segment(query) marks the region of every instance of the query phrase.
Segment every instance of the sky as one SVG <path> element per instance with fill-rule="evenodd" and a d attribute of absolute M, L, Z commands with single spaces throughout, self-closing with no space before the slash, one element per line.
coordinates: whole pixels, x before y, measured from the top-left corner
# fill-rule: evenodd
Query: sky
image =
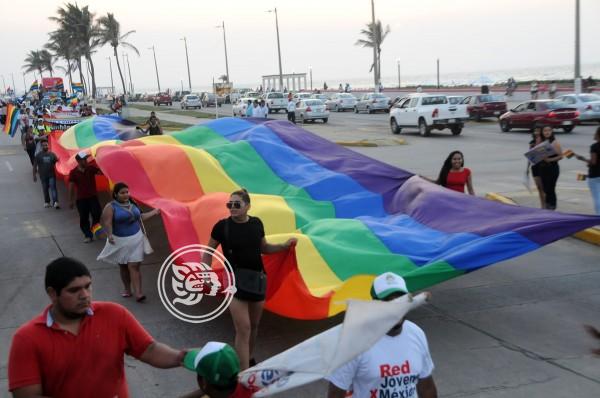
<path fill-rule="evenodd" d="M 307 73 L 312 66 L 314 86 L 321 86 L 325 80 L 331 87 L 348 79 L 370 78 L 369 69 L 372 62 L 372 50 L 354 45 L 371 16 L 371 0 L 179 0 L 163 1 L 119 0 L 79 1 L 80 6 L 87 6 L 98 16 L 111 12 L 120 23 L 122 32 L 136 30 L 127 40 L 140 51 L 140 57 L 127 50 L 135 91 L 157 91 L 157 83 L 151 46 L 155 47 L 161 88 L 177 90 L 188 85 L 183 36 L 187 38 L 192 85 L 195 90 L 211 85 L 212 80 L 226 73 L 222 30 L 216 27 L 225 21 L 230 78 L 236 86 L 257 87 L 263 74 L 278 74 L 276 35 L 274 14 L 265 11 L 277 7 L 278 11 L 283 73 Z M 436 59 L 440 59 L 441 73 L 478 72 L 570 65 L 574 62 L 574 0 L 375 0 L 375 16 L 392 29 L 382 46 L 382 76 L 396 76 L 398 59 L 405 76 L 435 73 Z M 13 10 L 13 18 L 3 18 L 0 35 L 3 39 L 0 73 L 6 80 L 8 86 L 12 86 L 12 72 L 18 92 L 23 89 L 23 61 L 30 50 L 41 49 L 56 24 L 48 20 L 65 1 L 29 0 L 17 11 L 14 1 L 0 0 L 0 10 Z M 581 0 L 581 58 L 584 65 L 600 63 L 600 0 Z M 109 57 L 113 56 L 112 48 L 107 46 L 98 50 L 93 58 L 98 86 L 110 86 Z M 118 73 L 113 59 L 114 86 L 118 86 Z M 28 86 L 33 80 L 33 74 L 25 75 Z"/>

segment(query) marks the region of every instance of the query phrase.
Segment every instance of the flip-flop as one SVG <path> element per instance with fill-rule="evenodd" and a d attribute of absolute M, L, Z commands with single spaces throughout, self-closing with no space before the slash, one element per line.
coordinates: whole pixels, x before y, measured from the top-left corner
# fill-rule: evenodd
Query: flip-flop
<path fill-rule="evenodd" d="M 140 303 L 146 300 L 146 296 L 144 294 L 143 296 L 136 298 L 136 300 L 139 304 Z"/>
<path fill-rule="evenodd" d="M 121 295 L 123 298 L 127 298 L 132 297 L 132 294 L 127 292 L 122 292 Z"/>

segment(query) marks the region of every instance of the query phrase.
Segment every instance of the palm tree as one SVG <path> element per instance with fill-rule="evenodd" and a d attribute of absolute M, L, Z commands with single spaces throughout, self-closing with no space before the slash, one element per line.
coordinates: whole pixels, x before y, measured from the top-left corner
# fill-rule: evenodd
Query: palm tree
<path fill-rule="evenodd" d="M 99 43 L 97 36 L 97 28 L 94 22 L 94 14 L 90 12 L 88 6 L 81 8 L 76 4 L 68 3 L 62 8 L 58 8 L 57 12 L 58 16 L 48 18 L 51 20 L 57 22 L 59 26 L 58 30 L 64 32 L 65 36 L 73 43 L 78 68 L 80 71 L 80 76 L 83 82 L 81 57 L 85 57 L 89 65 L 92 90 L 92 97 L 96 96 L 95 72 L 92 59 L 92 55 L 98 47 Z"/>
<path fill-rule="evenodd" d="M 31 72 L 38 71 L 41 77 L 43 77 L 42 73 L 45 68 L 44 66 L 44 62 L 41 55 L 41 51 L 37 50 L 31 50 L 27 55 L 24 61 L 25 63 L 23 66 L 26 72 Z"/>
<path fill-rule="evenodd" d="M 390 28 L 388 24 L 384 29 L 380 20 L 376 22 L 367 24 L 367 29 L 362 29 L 360 33 L 366 38 L 360 39 L 354 44 L 359 46 L 371 48 L 375 48 L 376 54 L 376 58 L 371 66 L 369 72 L 374 70 L 375 76 L 375 81 L 379 83 L 381 78 L 380 73 L 380 64 L 381 44 L 390 32 Z"/>
<path fill-rule="evenodd" d="M 67 68 L 58 67 L 70 76 L 69 77 L 70 86 L 73 84 L 72 73 L 76 68 L 75 62 L 75 46 L 69 39 L 68 33 L 61 30 L 59 30 L 49 33 L 49 41 L 44 47 L 54 54 L 55 58 L 63 58 L 67 63 Z"/>
<path fill-rule="evenodd" d="M 48 50 L 44 49 L 39 51 L 40 54 L 40 58 L 44 69 L 50 72 L 51 77 L 53 77 L 53 69 L 54 57 Z"/>
<path fill-rule="evenodd" d="M 127 92 L 125 83 L 118 56 L 118 45 L 133 50 L 139 57 L 139 52 L 137 48 L 130 43 L 124 40 L 131 34 L 136 32 L 132 30 L 122 35 L 120 29 L 120 23 L 114 18 L 114 14 L 108 12 L 107 15 L 103 16 L 98 19 L 98 29 L 97 36 L 99 40 L 99 44 L 102 46 L 108 44 L 113 48 L 115 57 L 123 88 L 124 95 Z"/>

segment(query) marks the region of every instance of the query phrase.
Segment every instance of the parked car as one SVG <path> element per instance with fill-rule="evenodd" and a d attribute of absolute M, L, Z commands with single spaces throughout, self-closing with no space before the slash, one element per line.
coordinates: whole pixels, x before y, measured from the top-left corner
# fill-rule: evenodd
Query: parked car
<path fill-rule="evenodd" d="M 293 98 L 296 100 L 308 99 L 311 98 L 312 94 L 313 93 L 305 92 L 298 92 L 293 95 Z"/>
<path fill-rule="evenodd" d="M 469 96 L 463 99 L 462 104 L 466 104 L 469 116 L 479 122 L 482 118 L 491 117 L 498 117 L 507 111 L 507 104 L 503 96 L 488 94 Z"/>
<path fill-rule="evenodd" d="M 501 130 L 507 132 L 514 128 L 523 128 L 532 130 L 537 126 L 548 125 L 554 128 L 561 128 L 566 132 L 571 132 L 578 123 L 579 111 L 574 107 L 569 106 L 565 102 L 554 100 L 532 100 L 520 104 L 507 112 L 501 116 L 499 121 Z"/>
<path fill-rule="evenodd" d="M 224 97 L 222 97 L 218 96 L 213 93 L 204 92 L 201 96 L 201 102 L 203 107 L 208 107 L 218 105 L 219 107 L 223 104 L 224 100 Z"/>
<path fill-rule="evenodd" d="M 353 110 L 355 106 L 357 101 L 355 97 L 351 94 L 347 93 L 337 93 L 332 95 L 330 99 L 325 102 L 326 107 L 328 110 L 332 110 L 337 112 L 341 112 L 347 110 Z"/>
<path fill-rule="evenodd" d="M 261 93 L 259 92 L 258 92 L 251 91 L 247 92 L 242 96 L 254 99 L 258 99 L 261 97 Z"/>
<path fill-rule="evenodd" d="M 329 111 L 326 110 L 324 102 L 320 100 L 307 98 L 299 100 L 296 104 L 295 116 L 297 120 L 303 123 L 307 121 L 312 121 L 320 119 L 324 122 L 322 123 L 327 123 L 329 115 Z"/>
<path fill-rule="evenodd" d="M 410 127 L 418 127 L 419 133 L 423 136 L 428 136 L 432 129 L 442 130 L 447 128 L 450 129 L 453 135 L 459 135 L 462 131 L 464 124 L 468 119 L 468 115 L 465 108 L 458 105 L 450 105 L 445 95 L 429 94 L 417 93 L 419 94 L 412 94 L 401 100 L 391 109 L 389 119 L 390 127 L 393 134 L 399 134 L 403 128 Z"/>
<path fill-rule="evenodd" d="M 395 98 L 391 100 L 388 106 L 389 110 L 390 109 L 400 101 L 405 98 L 407 97 L 405 96 L 396 96 Z"/>
<path fill-rule="evenodd" d="M 243 97 L 241 98 L 235 102 L 232 108 L 233 116 L 236 116 L 243 117 L 246 115 L 246 111 L 248 103 L 248 101 L 252 101 L 256 98 L 248 97 Z"/>
<path fill-rule="evenodd" d="M 325 104 L 329 97 L 327 94 L 316 93 L 313 93 L 310 98 L 322 100 Z"/>
<path fill-rule="evenodd" d="M 182 109 L 195 108 L 200 109 L 202 106 L 199 95 L 194 94 L 188 94 L 183 97 L 180 104 Z"/>
<path fill-rule="evenodd" d="M 174 95 L 173 96 L 173 101 L 177 102 L 182 100 L 185 95 L 191 94 L 191 92 L 189 91 L 176 91 Z"/>
<path fill-rule="evenodd" d="M 274 112 L 277 113 L 281 110 L 286 111 L 288 102 L 287 97 L 284 93 L 280 92 L 270 92 L 263 94 L 261 98 L 265 100 L 265 102 L 268 107 L 268 112 L 270 113 Z"/>
<path fill-rule="evenodd" d="M 142 96 L 142 101 L 147 102 L 153 102 L 155 97 L 159 94 L 157 93 L 144 93 Z"/>
<path fill-rule="evenodd" d="M 389 112 L 389 104 L 392 100 L 390 98 L 382 94 L 378 93 L 366 93 L 359 99 L 354 107 L 354 112 L 358 113 L 361 111 L 365 111 L 369 113 L 369 114 L 378 111 Z"/>
<path fill-rule="evenodd" d="M 159 93 L 155 96 L 153 101 L 154 105 L 155 106 L 159 106 L 162 104 L 169 105 L 167 106 L 172 106 L 172 97 L 167 93 L 162 92 L 164 93 Z"/>
<path fill-rule="evenodd" d="M 461 103 L 465 98 L 464 96 L 449 96 L 451 95 L 447 96 L 448 102 L 449 104 L 453 105 L 457 105 Z"/>
<path fill-rule="evenodd" d="M 565 102 L 568 106 L 577 108 L 576 109 L 580 112 L 579 121 L 593 121 L 600 122 L 600 96 L 596 94 L 568 94 L 557 97 L 556 100 Z"/>

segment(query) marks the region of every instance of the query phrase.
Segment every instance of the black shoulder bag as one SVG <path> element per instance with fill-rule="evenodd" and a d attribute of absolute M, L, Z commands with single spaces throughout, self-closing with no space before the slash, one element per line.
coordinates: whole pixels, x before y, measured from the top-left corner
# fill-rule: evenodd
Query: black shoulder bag
<path fill-rule="evenodd" d="M 261 271 L 258 271 L 245 268 L 236 267 L 234 270 L 237 288 L 242 291 L 255 295 L 265 296 L 266 288 L 267 278 L 265 273 Z M 230 224 L 231 220 L 227 217 L 224 227 L 224 244 L 227 244 L 227 253 L 229 258 L 233 258 L 233 252 L 230 245 L 229 234 Z"/>

